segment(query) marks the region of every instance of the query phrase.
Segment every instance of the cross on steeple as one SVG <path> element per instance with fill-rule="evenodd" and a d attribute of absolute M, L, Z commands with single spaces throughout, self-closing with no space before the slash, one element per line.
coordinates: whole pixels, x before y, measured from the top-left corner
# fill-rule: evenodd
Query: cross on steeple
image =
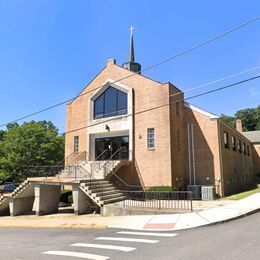
<path fill-rule="evenodd" d="M 129 29 L 130 33 L 130 46 L 129 57 L 129 61 L 124 63 L 122 67 L 133 72 L 141 74 L 141 65 L 139 63 L 135 62 L 134 51 L 133 33 L 134 28 L 135 29 L 132 25 Z"/>
<path fill-rule="evenodd" d="M 129 29 L 131 33 L 131 36 L 133 34 L 133 30 L 136 28 L 131 25 L 131 27 Z"/>

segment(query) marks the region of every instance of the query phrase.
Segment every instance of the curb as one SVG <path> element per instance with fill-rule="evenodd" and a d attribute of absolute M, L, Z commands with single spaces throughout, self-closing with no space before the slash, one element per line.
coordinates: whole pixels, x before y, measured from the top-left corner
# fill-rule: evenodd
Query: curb
<path fill-rule="evenodd" d="M 185 228 L 181 229 L 177 229 L 167 230 L 170 231 L 180 231 L 184 230 L 197 229 L 209 226 L 213 226 L 215 225 L 222 224 L 230 222 L 234 220 L 240 219 L 245 217 L 248 216 L 252 215 L 258 212 L 260 212 L 260 208 L 258 208 L 240 215 L 233 217 L 232 217 L 228 219 L 217 221 L 202 225 L 193 227 Z"/>
<path fill-rule="evenodd" d="M 101 230 L 104 229 L 108 229 L 108 226 L 104 225 L 92 224 L 60 224 L 62 225 L 52 226 L 46 226 L 28 225 L 0 225 L 0 228 L 28 228 L 51 229 L 60 229 L 64 228 L 69 229 L 69 228 L 74 229 L 84 228 L 85 229 L 97 229 Z"/>

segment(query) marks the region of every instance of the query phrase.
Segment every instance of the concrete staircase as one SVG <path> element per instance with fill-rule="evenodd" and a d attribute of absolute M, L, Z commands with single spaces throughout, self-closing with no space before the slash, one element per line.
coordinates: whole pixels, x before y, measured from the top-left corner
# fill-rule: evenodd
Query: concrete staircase
<path fill-rule="evenodd" d="M 102 180 L 90 180 L 80 184 L 80 189 L 90 198 L 98 205 L 101 207 L 104 205 L 121 201 L 126 199 L 126 198 L 113 184 L 108 181 L 104 179 Z"/>
<path fill-rule="evenodd" d="M 26 180 L 18 186 L 11 194 L 11 197 L 16 198 L 16 197 L 20 197 L 24 192 L 26 192 L 31 184 L 28 180 Z"/>
<path fill-rule="evenodd" d="M 29 196 L 34 196 L 33 189 L 30 182 L 27 180 L 26 180 L 15 189 L 12 193 L 0 195 L 0 215 L 5 215 L 10 213 L 9 206 L 10 206 L 9 204 L 10 200 L 17 198 L 23 198 Z"/>

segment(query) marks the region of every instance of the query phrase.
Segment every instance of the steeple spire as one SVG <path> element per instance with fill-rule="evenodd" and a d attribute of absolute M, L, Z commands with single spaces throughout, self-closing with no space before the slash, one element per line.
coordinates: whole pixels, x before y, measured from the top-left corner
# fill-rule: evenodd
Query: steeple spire
<path fill-rule="evenodd" d="M 129 30 L 130 30 L 130 49 L 129 58 L 129 62 L 133 62 L 135 61 L 134 56 L 134 47 L 133 36 L 133 32 L 134 28 L 132 25 Z"/>
<path fill-rule="evenodd" d="M 133 30 L 135 29 L 132 25 L 129 30 L 130 32 L 130 47 L 129 58 L 129 62 L 127 62 L 123 64 L 123 68 L 127 69 L 129 70 L 140 74 L 141 69 L 141 65 L 139 63 L 135 62 L 134 51 L 134 47 L 133 34 Z"/>

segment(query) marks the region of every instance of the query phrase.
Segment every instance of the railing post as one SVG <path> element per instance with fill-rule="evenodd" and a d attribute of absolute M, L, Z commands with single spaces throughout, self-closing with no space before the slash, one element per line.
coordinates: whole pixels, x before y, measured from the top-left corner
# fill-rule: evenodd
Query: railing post
<path fill-rule="evenodd" d="M 191 193 L 190 195 L 190 199 L 191 209 L 191 213 L 193 210 L 193 203 Z"/>

